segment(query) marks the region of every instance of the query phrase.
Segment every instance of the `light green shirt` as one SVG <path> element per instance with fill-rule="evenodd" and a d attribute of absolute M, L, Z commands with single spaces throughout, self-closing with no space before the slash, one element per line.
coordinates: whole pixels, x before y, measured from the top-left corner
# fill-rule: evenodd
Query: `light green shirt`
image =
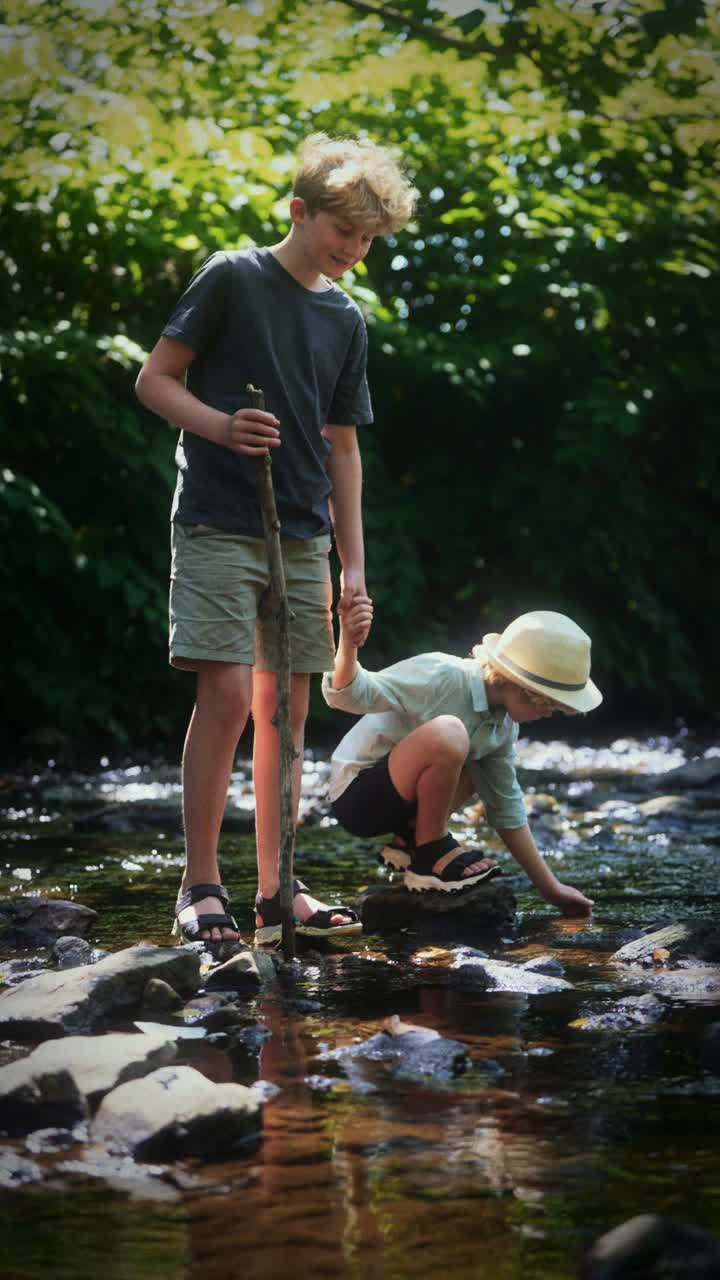
<path fill-rule="evenodd" d="M 329 706 L 363 716 L 343 738 L 332 756 L 329 793 L 331 802 L 339 797 L 358 773 L 385 755 L 413 729 L 441 715 L 453 715 L 462 721 L 469 735 L 470 743 L 466 764 L 478 796 L 484 803 L 489 824 L 499 830 L 519 828 L 527 822 L 522 792 L 518 783 L 514 765 L 514 747 L 519 728 L 502 708 L 490 709 L 480 666 L 475 658 L 461 658 L 441 653 L 428 653 L 404 660 L 375 674 L 360 667 L 352 683 L 341 690 L 332 688 L 332 672 L 323 675 L 322 692 Z"/>

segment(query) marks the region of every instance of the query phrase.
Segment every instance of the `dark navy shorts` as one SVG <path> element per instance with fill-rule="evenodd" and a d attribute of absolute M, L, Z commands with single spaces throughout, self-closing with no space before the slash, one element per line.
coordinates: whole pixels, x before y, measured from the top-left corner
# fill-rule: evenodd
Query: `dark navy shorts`
<path fill-rule="evenodd" d="M 331 805 L 331 812 L 341 826 L 351 834 L 364 837 L 393 833 L 401 836 L 410 845 L 414 845 L 414 820 L 418 804 L 405 800 L 396 789 L 389 775 L 388 754 L 371 766 L 361 771 L 338 798 Z"/>

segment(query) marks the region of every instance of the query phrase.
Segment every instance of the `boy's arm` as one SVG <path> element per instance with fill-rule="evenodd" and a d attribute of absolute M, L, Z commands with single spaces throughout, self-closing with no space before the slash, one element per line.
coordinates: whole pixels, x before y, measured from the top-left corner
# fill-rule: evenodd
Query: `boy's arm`
<path fill-rule="evenodd" d="M 559 908 L 565 916 L 590 916 L 592 909 L 592 900 L 588 899 L 578 890 L 559 881 L 550 869 L 537 848 L 528 825 L 519 828 L 498 830 L 498 834 L 512 855 L 520 865 L 542 897 Z"/>
<path fill-rule="evenodd" d="M 250 408 L 244 408 L 231 415 L 219 411 L 199 400 L 184 384 L 184 376 L 197 354 L 192 347 L 175 339 L 161 337 L 140 372 L 135 385 L 138 397 L 145 406 L 177 426 L 237 452 L 252 455 L 261 455 L 280 444 L 278 421 L 272 414 Z"/>
<path fill-rule="evenodd" d="M 337 426 L 328 424 L 322 430 L 330 445 L 326 466 L 332 486 L 330 509 L 337 549 L 342 568 L 341 581 L 341 594 L 337 609 L 340 614 L 347 610 L 355 596 L 366 596 L 361 497 L 362 493 L 362 464 L 355 426 Z M 367 637 L 367 631 L 357 640 L 360 646 Z"/>
<path fill-rule="evenodd" d="M 372 603 L 366 595 L 358 595 L 349 608 L 340 614 L 340 633 L 332 677 L 331 688 L 338 690 L 347 688 L 354 680 L 358 671 L 357 655 L 358 637 L 368 634 L 372 620 Z"/>

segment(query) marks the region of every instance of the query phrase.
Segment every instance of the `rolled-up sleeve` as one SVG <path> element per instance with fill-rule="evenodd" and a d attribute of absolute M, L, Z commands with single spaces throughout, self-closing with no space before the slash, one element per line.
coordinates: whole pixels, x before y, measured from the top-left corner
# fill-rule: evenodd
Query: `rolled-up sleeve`
<path fill-rule="evenodd" d="M 462 686 L 462 678 L 447 663 L 441 654 L 426 654 L 399 662 L 379 672 L 366 671 L 360 664 L 352 683 L 340 690 L 332 687 L 332 673 L 325 673 L 322 682 L 322 694 L 330 707 L 361 715 L 373 712 L 397 712 L 421 723 L 448 708 L 448 701 Z"/>
<path fill-rule="evenodd" d="M 514 764 L 514 752 L 511 746 L 470 761 L 468 766 L 476 792 L 485 805 L 488 823 L 497 830 L 513 829 L 526 825 L 527 819 L 523 794 L 517 779 Z"/>

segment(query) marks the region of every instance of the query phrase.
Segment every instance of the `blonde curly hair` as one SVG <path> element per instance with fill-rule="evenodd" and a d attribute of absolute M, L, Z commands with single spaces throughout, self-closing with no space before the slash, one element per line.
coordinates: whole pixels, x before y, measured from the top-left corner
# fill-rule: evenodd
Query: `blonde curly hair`
<path fill-rule="evenodd" d="M 300 148 L 293 194 L 303 198 L 311 217 L 322 211 L 335 213 L 378 234 L 385 234 L 402 229 L 412 217 L 418 193 L 402 170 L 392 149 L 375 143 L 368 139 L 334 139 L 324 133 L 317 133 L 308 137 Z"/>

